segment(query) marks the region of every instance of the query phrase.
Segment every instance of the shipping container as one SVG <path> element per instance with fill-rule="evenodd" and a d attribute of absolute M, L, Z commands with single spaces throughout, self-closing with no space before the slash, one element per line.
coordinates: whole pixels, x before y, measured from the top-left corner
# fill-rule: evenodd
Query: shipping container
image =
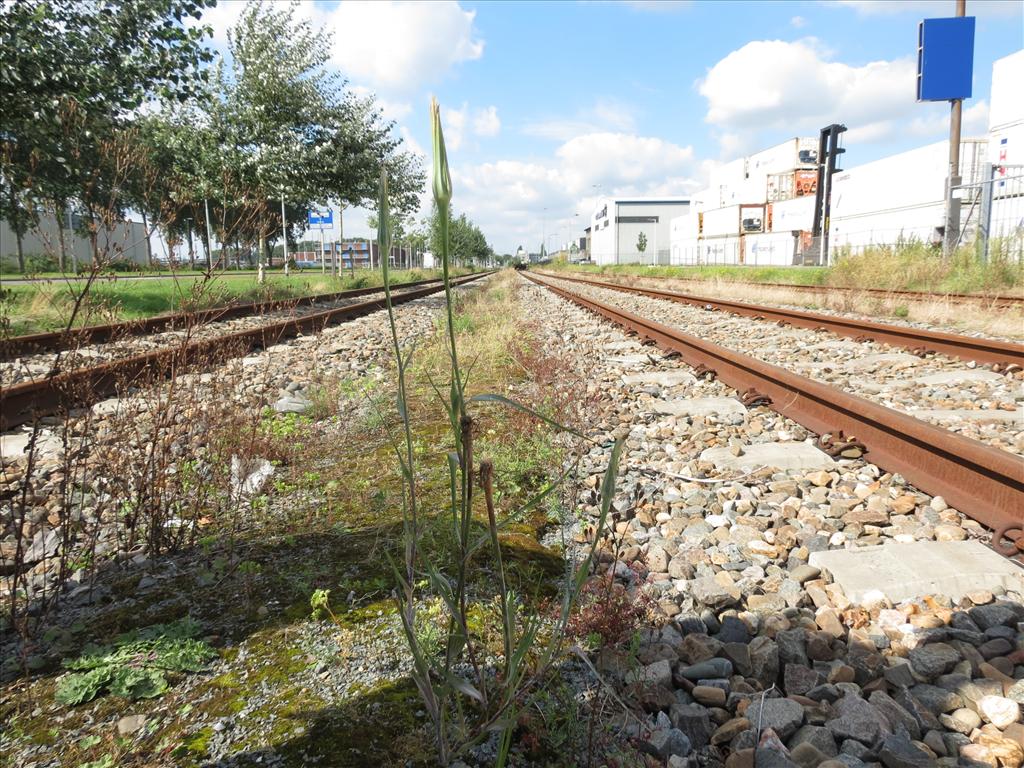
<path fill-rule="evenodd" d="M 813 226 L 814 210 L 816 197 L 809 195 L 773 203 L 769 206 L 770 210 L 770 227 L 769 231 L 779 233 L 799 231 L 810 231 Z"/>
<path fill-rule="evenodd" d="M 944 224 L 944 199 L 948 162 L 948 141 L 942 141 L 860 166 L 835 175 L 833 182 L 830 240 L 833 245 L 858 247 L 910 240 L 934 242 Z M 985 156 L 987 140 L 965 139 L 961 147 L 961 173 L 965 185 L 979 180 Z"/>
<path fill-rule="evenodd" d="M 989 128 L 991 132 L 1003 127 L 1024 122 L 1024 98 L 1021 98 L 1021 88 L 1024 81 L 1024 49 L 993 62 L 991 94 L 989 113 Z"/>
<path fill-rule="evenodd" d="M 737 265 L 742 263 L 741 258 L 742 241 L 738 235 L 737 236 L 723 237 L 702 239 L 698 264 L 703 265 Z"/>
<path fill-rule="evenodd" d="M 753 266 L 789 266 L 795 263 L 799 234 L 777 233 L 750 234 L 743 237 L 742 258 L 742 263 Z"/>
<path fill-rule="evenodd" d="M 733 205 L 717 209 L 703 211 L 699 217 L 698 234 L 704 237 L 713 237 L 735 235 L 746 233 L 764 232 L 765 228 L 765 204 L 749 204 Z"/>
<path fill-rule="evenodd" d="M 772 174 L 783 173 L 802 168 L 817 168 L 817 156 L 818 140 L 811 138 L 794 138 L 773 147 L 753 154 L 747 160 L 745 170 L 745 178 L 751 178 L 758 174 L 766 176 Z"/>
<path fill-rule="evenodd" d="M 773 202 L 787 200 L 797 197 L 814 194 L 817 187 L 817 171 L 804 169 L 778 174 L 772 174 L 767 177 L 767 202 Z"/>

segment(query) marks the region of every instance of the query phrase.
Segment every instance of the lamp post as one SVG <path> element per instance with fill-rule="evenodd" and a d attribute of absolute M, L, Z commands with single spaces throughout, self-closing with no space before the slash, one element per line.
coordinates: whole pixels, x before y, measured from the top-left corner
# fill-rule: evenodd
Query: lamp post
<path fill-rule="evenodd" d="M 187 227 L 187 231 L 189 250 L 189 257 L 190 269 L 195 270 L 195 255 L 192 234 L 192 225 L 193 219 L 188 216 L 185 220 Z"/>

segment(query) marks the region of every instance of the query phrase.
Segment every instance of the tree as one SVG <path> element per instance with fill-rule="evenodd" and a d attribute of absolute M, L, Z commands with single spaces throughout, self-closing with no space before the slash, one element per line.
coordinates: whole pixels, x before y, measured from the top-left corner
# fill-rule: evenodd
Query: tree
<path fill-rule="evenodd" d="M 48 199 L 60 219 L 67 200 L 77 200 L 83 209 L 86 223 L 93 231 L 101 211 L 119 192 L 109 184 L 111 173 L 109 152 L 116 133 L 130 123 L 142 105 L 158 97 L 171 100 L 187 99 L 203 81 L 203 65 L 213 57 L 201 42 L 209 30 L 205 27 L 189 29 L 182 21 L 198 17 L 213 0 L 25 0 L 0 6 L 0 97 L 4 106 L 4 121 L 0 136 L 0 176 L 22 191 L 24 205 L 35 208 Z"/>
<path fill-rule="evenodd" d="M 644 252 L 646 251 L 647 243 L 647 237 L 644 232 L 640 232 L 638 238 L 636 245 L 638 253 L 640 254 L 642 260 Z"/>

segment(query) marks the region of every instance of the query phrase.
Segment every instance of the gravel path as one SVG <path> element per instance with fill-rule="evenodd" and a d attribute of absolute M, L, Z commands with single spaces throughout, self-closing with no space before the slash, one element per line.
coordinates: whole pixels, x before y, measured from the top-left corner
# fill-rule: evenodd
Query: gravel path
<path fill-rule="evenodd" d="M 295 319 L 334 309 L 381 298 L 384 294 L 382 290 L 370 294 L 300 306 L 249 316 L 209 322 L 191 328 L 160 332 L 141 336 L 127 336 L 114 342 L 86 345 L 61 353 L 61 367 L 65 370 L 95 365 L 175 347 L 188 342 L 217 338 L 228 334 L 257 328 L 287 319 Z M 47 352 L 0 362 L 0 386 L 10 386 L 47 375 L 58 353 Z M 395 293 L 400 294 L 405 291 L 396 288 Z"/>
<path fill-rule="evenodd" d="M 956 604 L 942 594 L 893 606 L 883 596 L 856 607 L 808 561 L 812 552 L 900 542 L 986 538 L 982 528 L 956 510 L 859 458 L 843 458 L 817 469 L 735 471 L 714 468 L 707 450 L 735 453 L 769 443 L 804 444 L 813 438 L 802 427 L 762 406 L 719 414 L 687 415 L 664 406 L 681 398 L 737 398 L 737 393 L 718 381 L 695 380 L 687 366 L 627 337 L 614 326 L 534 285 L 523 305 L 588 378 L 587 395 L 599 398 L 593 422 L 598 445 L 626 437 L 614 522 L 615 576 L 624 586 L 653 598 L 667 623 L 645 633 L 634 667 L 628 659 L 605 653 L 596 660 L 602 673 L 647 713 L 646 729 L 623 729 L 669 765 L 760 766 L 1020 766 L 1024 761 L 1024 606 L 1021 594 L 972 593 Z M 583 460 L 595 488 L 607 460 L 607 448 L 594 448 Z M 723 318 L 701 316 L 702 335 Z M 675 305 L 658 305 L 659 318 L 671 317 Z"/>
<path fill-rule="evenodd" d="M 993 372 L 989 367 L 935 354 L 923 359 L 901 349 L 874 342 L 860 342 L 824 333 L 720 313 L 710 313 L 695 307 L 567 281 L 557 281 L 562 288 L 683 330 L 699 337 L 867 399 L 1017 455 L 1024 455 L 1024 370 L 1009 376 Z"/>

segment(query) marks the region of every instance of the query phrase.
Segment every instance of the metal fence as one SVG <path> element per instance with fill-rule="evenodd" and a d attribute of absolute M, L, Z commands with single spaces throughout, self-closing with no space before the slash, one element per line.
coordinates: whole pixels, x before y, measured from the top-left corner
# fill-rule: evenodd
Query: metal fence
<path fill-rule="evenodd" d="M 957 244 L 974 246 L 980 260 L 984 262 L 992 258 L 1022 262 L 1024 258 L 1024 166 L 999 166 L 990 168 L 986 179 L 975 183 L 961 185 L 953 188 L 953 194 L 961 199 L 960 227 Z"/>

